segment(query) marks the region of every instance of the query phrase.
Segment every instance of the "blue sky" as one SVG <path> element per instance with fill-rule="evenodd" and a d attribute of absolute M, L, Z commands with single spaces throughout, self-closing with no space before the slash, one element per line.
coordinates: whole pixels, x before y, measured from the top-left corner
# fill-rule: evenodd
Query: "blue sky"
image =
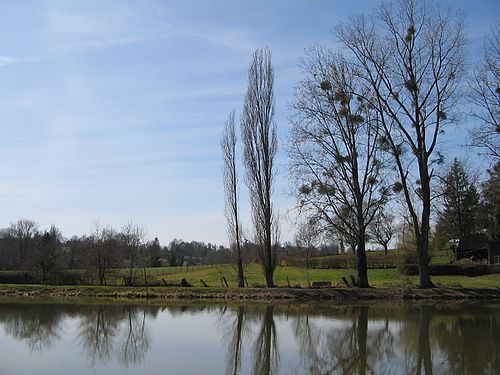
<path fill-rule="evenodd" d="M 89 233 L 95 219 L 118 228 L 126 221 L 141 223 L 148 229 L 149 237 L 157 236 L 164 245 L 174 238 L 226 243 L 219 139 L 227 114 L 234 109 L 240 112 L 246 85 L 249 58 L 256 48 L 268 46 L 272 49 L 276 83 L 276 117 L 281 142 L 286 140 L 293 87 L 302 77 L 297 65 L 305 48 L 314 44 L 331 44 L 331 29 L 351 14 L 371 11 L 378 1 L 293 0 L 275 1 L 2 1 L 0 6 L 0 228 L 20 218 L 32 218 L 44 228 L 54 223 L 67 236 Z M 496 1 L 453 1 L 466 15 L 471 63 L 481 50 L 483 37 L 500 16 L 500 4 Z M 275 191 L 277 205 L 283 215 L 293 204 L 286 176 L 286 155 L 281 151 L 278 160 L 280 174 Z M 458 130 L 449 136 L 447 151 L 454 155 L 461 155 L 465 141 Z M 292 240 L 293 214 L 282 222 L 282 240 Z M 241 201 L 246 229 L 250 229 L 246 195 L 243 191 Z"/>

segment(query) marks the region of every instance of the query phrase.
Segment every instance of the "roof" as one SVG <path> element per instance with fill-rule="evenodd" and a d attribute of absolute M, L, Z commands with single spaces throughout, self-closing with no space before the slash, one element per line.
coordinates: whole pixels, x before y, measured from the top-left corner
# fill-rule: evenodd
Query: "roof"
<path fill-rule="evenodd" d="M 487 238 L 485 233 L 476 233 L 474 234 L 466 235 L 460 240 L 458 246 L 456 250 L 458 251 L 475 250 L 486 249 L 487 242 Z"/>

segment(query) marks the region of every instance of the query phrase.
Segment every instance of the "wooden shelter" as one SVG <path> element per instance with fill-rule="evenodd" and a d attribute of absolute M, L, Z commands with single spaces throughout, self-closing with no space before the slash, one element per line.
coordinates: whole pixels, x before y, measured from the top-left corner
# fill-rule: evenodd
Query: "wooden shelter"
<path fill-rule="evenodd" d="M 500 240 L 488 240 L 488 239 L 485 233 L 474 233 L 466 236 L 460 240 L 455 252 L 455 258 L 458 260 L 466 258 L 475 261 L 487 260 L 489 264 L 500 264 Z"/>

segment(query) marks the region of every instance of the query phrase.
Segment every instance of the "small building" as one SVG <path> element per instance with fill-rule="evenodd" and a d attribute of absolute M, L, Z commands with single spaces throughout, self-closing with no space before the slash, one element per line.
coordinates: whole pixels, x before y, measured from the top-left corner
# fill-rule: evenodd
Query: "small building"
<path fill-rule="evenodd" d="M 489 264 L 500 264 L 500 240 L 496 240 L 488 241 L 487 243 L 489 259 Z"/>
<path fill-rule="evenodd" d="M 475 261 L 487 260 L 489 264 L 500 264 L 500 240 L 488 240 L 488 239 L 485 233 L 474 233 L 466 236 L 460 240 L 455 250 L 455 256 L 456 260 L 464 259 L 471 259 Z"/>

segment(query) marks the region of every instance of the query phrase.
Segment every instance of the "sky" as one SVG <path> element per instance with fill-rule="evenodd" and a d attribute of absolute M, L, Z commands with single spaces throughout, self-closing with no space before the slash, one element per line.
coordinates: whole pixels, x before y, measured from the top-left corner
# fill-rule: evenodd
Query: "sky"
<path fill-rule="evenodd" d="M 274 199 L 281 216 L 282 241 L 293 240 L 296 217 L 290 210 L 295 203 L 287 177 L 287 159 L 284 147 L 287 137 L 293 88 L 303 76 L 298 64 L 306 48 L 316 44 L 334 46 L 331 32 L 338 23 L 346 20 L 348 15 L 371 12 L 379 2 L 366 0 L 348 1 L 319 0 L 245 1 L 14 1 L 0 0 L 0 229 L 21 218 L 36 220 L 43 229 L 55 224 L 66 237 L 91 233 L 95 220 L 118 229 L 126 222 L 133 221 L 146 227 L 149 238 L 157 237 L 166 246 L 173 238 L 227 244 L 220 141 L 224 121 L 231 110 L 240 113 L 246 88 L 248 63 L 254 50 L 267 46 L 271 49 L 275 74 L 276 120 L 281 148 L 277 158 L 278 171 Z M 500 17 L 500 3 L 494 0 L 460 1 L 451 4 L 465 13 L 470 64 L 480 54 L 484 36 Z M 465 158 L 464 130 L 454 129 L 446 145 L 449 154 Z M 242 185 L 241 200 L 243 222 L 249 238 L 251 228 L 246 190 Z M 473 163 L 482 163 L 478 157 Z"/>

